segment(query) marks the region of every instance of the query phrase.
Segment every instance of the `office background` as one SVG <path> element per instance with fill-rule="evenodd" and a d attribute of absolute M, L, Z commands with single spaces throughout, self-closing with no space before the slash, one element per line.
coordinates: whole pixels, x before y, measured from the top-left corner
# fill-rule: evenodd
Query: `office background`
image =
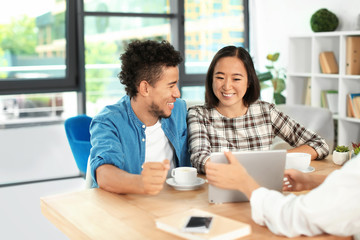
<path fill-rule="evenodd" d="M 8 53 L 0 51 L 0 101 L 0 147 L 2 154 L 0 158 L 0 198 L 5 201 L 0 208 L 0 223 L 5 239 L 22 239 L 26 236 L 30 239 L 67 239 L 41 216 L 38 198 L 43 195 L 82 188 L 82 181 L 67 142 L 63 126 L 63 119 L 84 112 L 92 116 L 105 105 L 113 103 L 123 95 L 124 91 L 116 77 L 120 66 L 118 56 L 121 51 L 116 45 L 105 44 L 103 40 L 119 37 L 109 29 L 113 26 L 122 26 L 116 18 L 131 18 L 130 23 L 141 27 L 143 23 L 157 25 L 160 21 L 162 28 L 149 28 L 145 31 L 126 29 L 122 34 L 135 34 L 131 39 L 136 38 L 141 33 L 152 35 L 154 31 L 162 32 L 162 37 L 171 41 L 175 46 L 188 54 L 186 59 L 181 78 L 182 95 L 186 100 L 202 102 L 204 91 L 202 84 L 207 64 L 215 53 L 221 46 L 232 44 L 247 47 L 253 57 L 256 68 L 260 71 L 264 71 L 267 64 L 266 54 L 276 52 L 282 53 L 278 64 L 286 69 L 288 60 L 288 37 L 293 34 L 311 33 L 310 18 L 315 11 L 321 8 L 327 8 L 339 17 L 340 24 L 337 30 L 346 31 L 359 29 L 360 4 L 358 0 L 274 0 L 250 0 L 248 4 L 248 34 L 246 30 L 246 18 L 244 14 L 244 1 L 211 1 L 211 7 L 200 4 L 204 1 L 154 1 L 160 5 L 166 6 L 156 12 L 162 16 L 146 15 L 153 11 L 151 6 L 138 7 L 133 10 L 142 15 L 127 14 L 132 11 L 131 6 L 139 6 L 132 0 L 124 11 L 120 6 L 105 7 L 102 3 L 121 2 L 125 1 L 83 1 L 89 4 L 89 12 L 94 10 L 98 12 L 80 16 L 73 12 L 77 24 L 83 19 L 85 25 L 82 37 L 93 41 L 83 46 L 84 59 L 86 66 L 77 60 L 76 65 L 68 66 L 76 73 L 68 78 L 74 80 L 75 85 L 61 83 L 60 79 L 64 78 L 66 71 L 62 66 L 51 69 L 43 69 L 35 75 L 31 69 L 18 67 L 17 77 L 10 67 Z M 43 41 L 43 46 L 38 48 L 38 54 L 42 51 L 44 55 L 56 56 L 51 65 L 65 65 L 66 54 L 61 47 L 65 45 L 61 40 L 65 35 L 65 29 L 57 29 L 56 34 L 51 33 L 51 29 L 45 27 L 37 32 L 38 42 Z M 183 2 L 184 11 L 189 20 L 199 21 L 198 33 L 202 33 L 204 21 L 208 27 L 205 35 L 186 34 L 186 22 L 183 36 L 173 33 L 172 29 L 181 29 L 181 20 L 176 13 L 172 13 L 169 6 L 179 10 L 178 2 Z M 22 12 L 18 6 L 22 5 L 29 15 L 36 17 L 38 26 L 44 26 L 50 22 L 61 22 L 66 16 L 52 17 L 44 12 L 36 16 L 26 7 L 27 1 L 13 1 L 16 6 L 12 9 L 3 8 L 2 11 Z M 46 46 L 46 41 L 51 41 L 52 36 L 60 39 L 51 46 L 61 49 L 56 51 Z M 23 80 L 23 92 L 20 84 L 6 85 L 7 81 L 12 81 L 15 77 Z M 218 24 L 219 30 L 211 19 L 220 17 L 228 24 Z M 3 13 L 0 24 L 9 23 L 10 15 Z M 42 78 L 54 80 L 43 89 L 39 83 L 46 83 Z M 101 53 L 87 60 L 85 55 L 91 56 L 98 48 Z M 107 16 L 107 11 L 116 11 L 119 16 Z M 80 58 L 81 47 L 77 46 L 75 57 Z M 72 41 L 82 41 L 81 35 L 76 35 Z M 57 92 L 54 82 L 60 82 L 59 87 L 62 91 Z M 60 13 L 64 8 L 54 8 L 53 12 Z M 23 234 L 17 231 L 18 227 L 26 230 Z M 40 105 L 41 99 L 46 99 L 47 104 Z M 0 28 L 0 37 L 5 32 L 4 28 Z M 103 26 L 108 26 L 107 31 L 103 32 Z M 57 6 L 63 1 L 54 1 Z M 210 42 L 201 42 L 202 37 Z M 85 82 L 78 82 L 82 76 Z M 91 45 L 100 41 L 101 45 Z M 25 57 L 24 62 L 31 64 Z M 141 22 L 141 18 L 150 20 Z"/>

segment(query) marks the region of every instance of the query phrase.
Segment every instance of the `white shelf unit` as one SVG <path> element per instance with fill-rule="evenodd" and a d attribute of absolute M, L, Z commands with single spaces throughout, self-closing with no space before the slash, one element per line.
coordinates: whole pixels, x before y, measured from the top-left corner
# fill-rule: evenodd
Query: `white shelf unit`
<path fill-rule="evenodd" d="M 294 35 L 289 38 L 289 60 L 287 78 L 287 104 L 305 104 L 305 96 L 307 85 L 307 81 L 311 81 L 311 106 L 317 107 L 321 107 L 321 91 L 326 90 L 338 90 L 338 99 L 339 113 L 333 116 L 338 120 L 338 126 L 337 145 L 349 145 L 353 142 L 360 142 L 360 119 L 350 118 L 346 116 L 346 109 L 347 105 L 346 96 L 349 93 L 356 93 L 360 92 L 360 75 L 346 75 L 346 38 L 349 36 L 360 36 L 360 31 L 342 31 L 338 32 L 330 32 L 316 33 L 305 35 Z M 325 74 L 321 73 L 319 58 L 319 54 L 324 51 L 333 51 L 339 67 L 339 74 Z"/>

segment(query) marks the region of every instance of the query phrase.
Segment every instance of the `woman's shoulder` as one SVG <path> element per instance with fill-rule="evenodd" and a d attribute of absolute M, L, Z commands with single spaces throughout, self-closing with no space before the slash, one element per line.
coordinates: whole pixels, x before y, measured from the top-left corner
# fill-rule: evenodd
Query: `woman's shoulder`
<path fill-rule="evenodd" d="M 207 111 L 209 110 L 204 106 L 206 105 L 195 105 L 188 108 L 188 110 L 189 113 L 197 113 Z"/>
<path fill-rule="evenodd" d="M 214 115 L 214 108 L 209 108 L 204 105 L 197 105 L 189 107 L 188 111 L 188 115 L 189 117 L 194 116 L 199 116 L 207 118 L 213 115 Z"/>
<path fill-rule="evenodd" d="M 258 100 L 256 101 L 250 105 L 250 109 L 251 108 L 253 112 L 265 112 L 270 111 L 274 109 L 275 109 L 275 105 L 273 103 L 265 102 L 267 101 Z"/>

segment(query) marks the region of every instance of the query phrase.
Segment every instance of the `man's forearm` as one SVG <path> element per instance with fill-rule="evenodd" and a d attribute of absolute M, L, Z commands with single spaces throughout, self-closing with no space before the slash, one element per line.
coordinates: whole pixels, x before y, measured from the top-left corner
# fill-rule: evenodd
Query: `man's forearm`
<path fill-rule="evenodd" d="M 104 164 L 99 167 L 96 171 L 97 181 L 99 187 L 107 191 L 117 193 L 124 194 L 128 193 L 145 194 L 142 182 L 141 175 L 131 174 L 124 171 L 112 165 Z"/>

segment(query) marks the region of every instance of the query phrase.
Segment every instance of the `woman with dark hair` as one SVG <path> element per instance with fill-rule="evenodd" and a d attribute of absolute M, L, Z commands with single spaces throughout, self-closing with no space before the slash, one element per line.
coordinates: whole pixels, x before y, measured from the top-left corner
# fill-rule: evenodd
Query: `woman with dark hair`
<path fill-rule="evenodd" d="M 322 159 L 329 154 L 329 148 L 324 139 L 317 134 L 307 129 L 277 109 L 274 104 L 269 103 L 259 100 L 260 94 L 260 84 L 250 55 L 243 47 L 227 46 L 218 51 L 211 63 L 207 73 L 205 87 L 205 106 L 196 106 L 189 108 L 187 121 L 188 125 L 190 157 L 193 166 L 197 168 L 199 172 L 206 173 L 206 164 L 212 152 L 252 150 L 269 150 L 274 138 L 278 136 L 294 147 L 288 152 L 303 152 L 311 154 L 312 159 Z"/>

